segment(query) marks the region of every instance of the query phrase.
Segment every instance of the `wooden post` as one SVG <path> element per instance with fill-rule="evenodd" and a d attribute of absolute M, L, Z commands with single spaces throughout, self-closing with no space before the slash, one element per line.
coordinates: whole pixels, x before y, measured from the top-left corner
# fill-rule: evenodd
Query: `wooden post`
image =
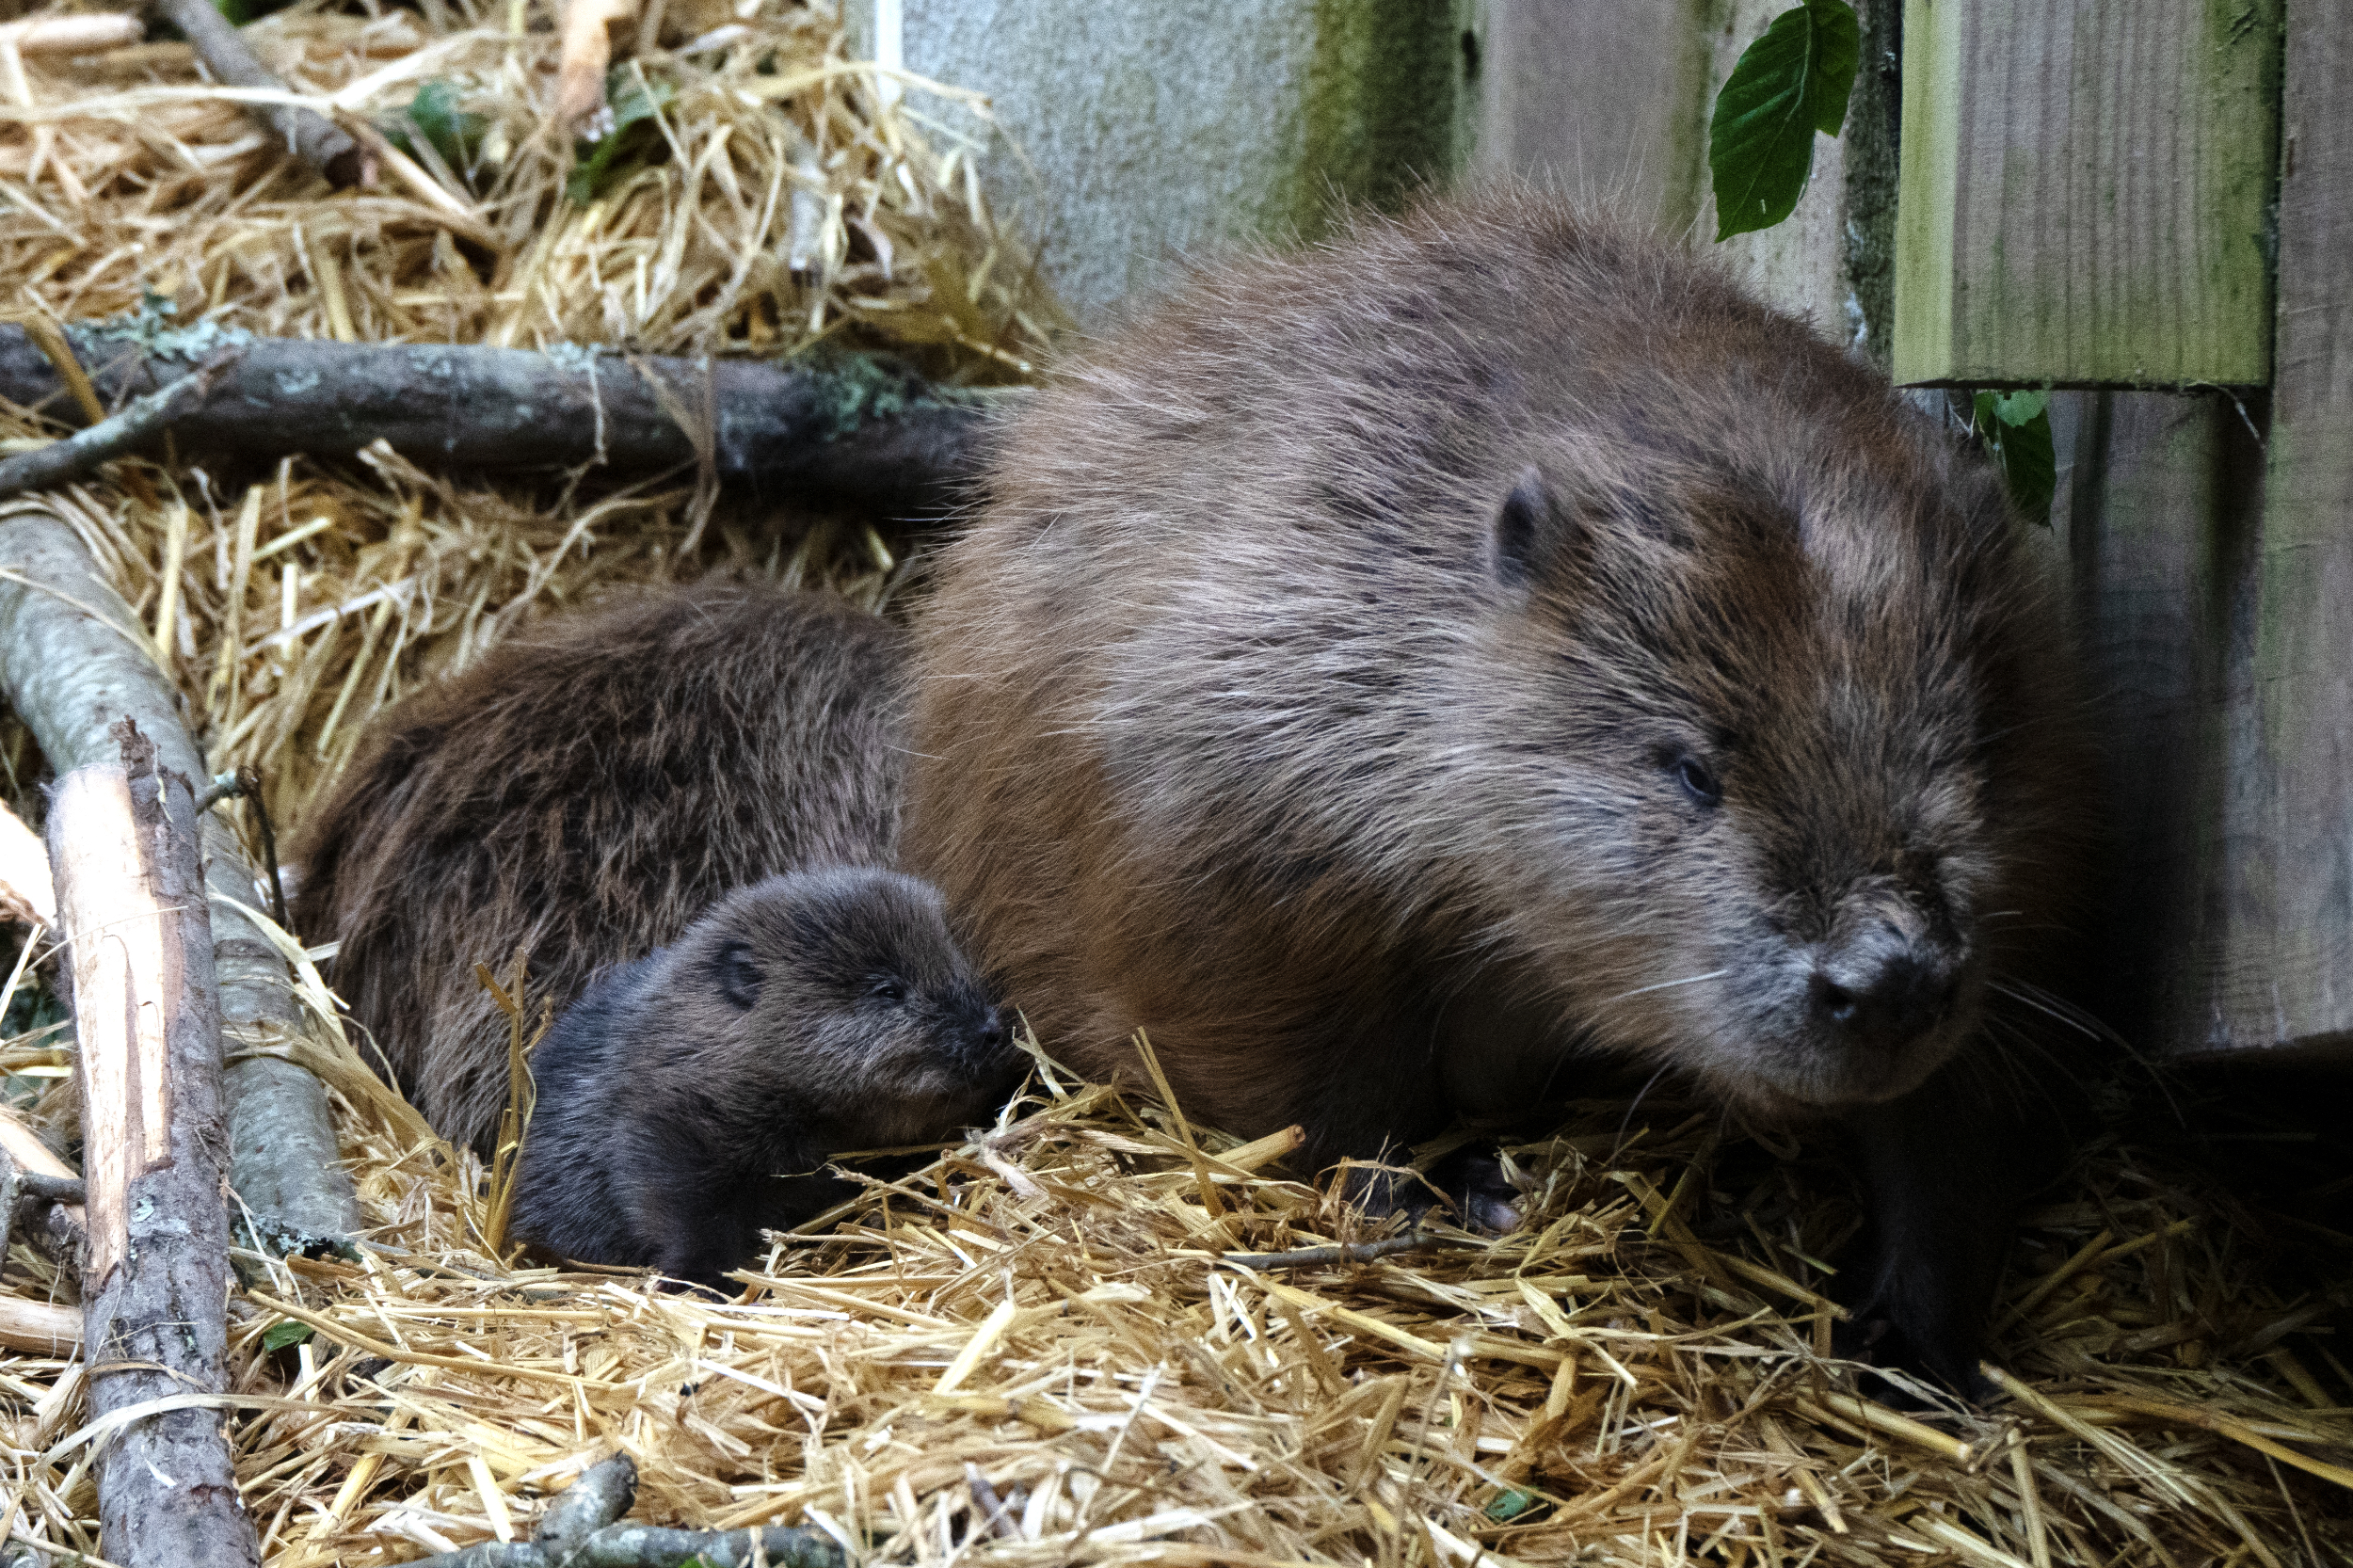
<path fill-rule="evenodd" d="M 1900 183 L 1897 247 L 1895 376 L 1901 383 L 2121 385 L 2259 384 L 2269 378 L 2271 338 L 2266 254 L 2275 163 L 2281 0 L 1905 0 Z M 2323 17 L 2341 8 L 2307 2 L 2297 9 Z"/>
<path fill-rule="evenodd" d="M 157 769 L 154 746 L 126 720 L 116 726 L 122 761 L 75 770 L 57 783 L 47 825 L 60 922 L 70 946 L 85 1144 L 88 1255 L 84 1271 L 84 1341 L 90 1418 L 179 1394 L 224 1392 L 228 1229 L 223 1197 L 226 1135 L 221 1087 L 219 1008 L 193 788 L 185 776 Z M 106 1439 L 98 1469 L 103 1554 L 122 1565 L 259 1564 L 257 1538 L 241 1503 L 219 1410 L 180 1407 L 131 1421 Z"/>

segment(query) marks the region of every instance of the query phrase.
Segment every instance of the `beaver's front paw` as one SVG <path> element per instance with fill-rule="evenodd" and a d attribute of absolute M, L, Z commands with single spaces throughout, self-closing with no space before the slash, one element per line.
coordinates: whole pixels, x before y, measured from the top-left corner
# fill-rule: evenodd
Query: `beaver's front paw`
<path fill-rule="evenodd" d="M 1836 1326 L 1833 1341 L 1833 1354 L 1870 1367 L 1898 1371 L 1958 1394 L 1974 1404 L 1986 1404 L 1998 1392 L 1978 1369 L 1981 1337 L 1977 1312 L 1934 1267 L 1905 1268 L 1900 1260 L 1881 1258 L 1876 1269 L 1861 1272 L 1874 1283 L 1869 1290 L 1850 1305 L 1850 1317 Z M 1924 1402 L 1895 1380 L 1872 1380 L 1881 1384 L 1873 1396 L 1901 1407 L 1917 1407 Z"/>
<path fill-rule="evenodd" d="M 1417 1221 L 1434 1211 L 1469 1229 L 1503 1235 L 1516 1229 L 1523 1218 L 1519 1206 L 1522 1195 L 1497 1149 L 1474 1145 L 1456 1151 L 1438 1161 L 1426 1175 L 1390 1168 L 1361 1167 L 1351 1176 L 1348 1196 L 1370 1217 L 1404 1214 Z"/>

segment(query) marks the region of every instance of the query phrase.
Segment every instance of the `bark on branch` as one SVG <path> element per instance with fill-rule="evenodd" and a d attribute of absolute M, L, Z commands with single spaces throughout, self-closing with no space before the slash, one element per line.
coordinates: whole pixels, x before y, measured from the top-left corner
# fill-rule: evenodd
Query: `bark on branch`
<path fill-rule="evenodd" d="M 477 346 L 347 344 L 326 341 L 249 339 L 238 361 L 220 367 L 203 394 L 177 407 L 168 421 L 181 452 L 208 462 L 229 453 L 269 461 L 291 453 L 347 456 L 381 438 L 421 466 L 479 471 L 559 470 L 600 462 L 626 474 L 695 464 L 706 445 L 719 480 L 768 494 L 809 494 L 907 515 L 933 515 L 954 504 L 978 469 L 989 409 L 1008 394 L 938 392 L 911 375 L 856 359 L 836 369 L 787 368 L 763 361 L 625 357 L 572 347 L 545 352 Z M 71 328 L 74 350 L 109 407 L 188 376 L 224 339 L 216 332 L 152 333 L 144 346 L 105 328 Z M 22 328 L 0 326 L 0 397 L 70 422 L 76 416 L 59 374 Z M 707 443 L 689 427 L 708 421 Z"/>
<path fill-rule="evenodd" d="M 92 472 L 105 462 L 137 450 L 173 424 L 183 410 L 201 401 L 221 361 L 200 366 L 194 373 L 137 398 L 118 412 L 54 444 L 0 460 L 0 497 L 67 484 Z"/>
<path fill-rule="evenodd" d="M 183 33 L 215 76 L 227 86 L 284 90 L 287 85 L 263 66 L 239 31 L 210 0 L 156 0 L 155 10 Z M 312 110 L 282 104 L 257 105 L 254 110 L 297 156 L 316 168 L 336 187 L 366 183 L 370 172 L 365 155 L 350 136 Z"/>
<path fill-rule="evenodd" d="M 89 1250 L 84 1272 L 84 1341 L 91 1420 L 179 1392 L 224 1393 L 228 1226 L 221 1197 L 223 1127 L 218 998 L 193 787 L 187 775 L 157 768 L 156 747 L 127 720 L 115 725 L 120 761 L 76 768 L 57 782 L 47 824 L 60 923 L 70 946 L 85 1144 Z M 258 1539 L 240 1500 L 232 1457 L 216 1413 L 179 1408 L 131 1420 L 109 1438 L 98 1464 L 102 1551 L 125 1568 L 152 1564 L 259 1564 Z"/>
<path fill-rule="evenodd" d="M 728 1531 L 691 1531 L 617 1523 L 633 1504 L 637 1479 L 633 1462 L 624 1453 L 594 1464 L 549 1506 L 531 1543 L 489 1542 L 421 1560 L 415 1568 L 676 1568 L 696 1562 L 725 1568 L 763 1560 L 773 1568 L 843 1568 L 844 1555 L 832 1538 L 811 1528 L 774 1527 Z"/>
<path fill-rule="evenodd" d="M 0 505 L 0 689 L 58 774 L 110 760 L 120 752 L 108 728 L 126 715 L 154 743 L 161 767 L 194 779 L 207 775 L 180 717 L 176 693 L 151 658 L 133 615 L 70 526 L 34 501 Z M 306 1237 L 341 1240 L 359 1224 L 351 1184 L 342 1170 L 325 1089 L 305 1068 L 268 1056 L 246 1055 L 227 1067 L 232 1186 L 255 1214 Z M 263 933 L 223 897 L 249 906 L 257 899 L 251 871 L 234 836 L 216 813 L 206 811 L 200 822 L 206 884 L 213 897 L 211 961 L 218 980 L 221 1016 L 230 1040 L 248 1048 L 301 1032 L 304 1024 L 285 963 Z"/>

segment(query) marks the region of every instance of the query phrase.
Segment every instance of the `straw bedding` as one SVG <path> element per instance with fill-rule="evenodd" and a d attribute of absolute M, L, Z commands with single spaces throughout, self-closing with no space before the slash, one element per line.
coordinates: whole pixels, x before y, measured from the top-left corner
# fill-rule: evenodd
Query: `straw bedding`
<path fill-rule="evenodd" d="M 1558 1134 L 1509 1150 L 1527 1186 L 1525 1224 L 1498 1240 L 1431 1227 L 1420 1246 L 1346 1260 L 1311 1250 L 1376 1239 L 1357 1217 L 1281 1168 L 1282 1140 L 1240 1145 L 1143 1094 L 1073 1083 L 1043 1056 L 1024 1099 L 913 1176 L 869 1184 L 834 1228 L 779 1239 L 733 1303 L 659 1292 L 630 1273 L 557 1273 L 500 1256 L 492 1183 L 367 1071 L 309 964 L 301 972 L 370 1234 L 359 1261 L 242 1258 L 249 1285 L 232 1304 L 233 1445 L 268 1558 L 290 1566 L 392 1561 L 528 1530 L 549 1495 L 616 1448 L 641 1467 L 640 1517 L 697 1527 L 806 1523 L 834 1535 L 855 1560 L 1671 1564 L 2310 1565 L 2353 1560 L 2353 1378 L 2326 1337 L 2339 1302 L 2256 1249 L 2257 1217 L 2170 1154 L 2119 1138 L 2095 1150 L 2022 1230 L 1995 1345 L 2008 1398 L 1971 1413 L 1924 1389 L 1909 1413 L 1829 1358 L 1831 1272 L 1858 1217 L 1824 1165 L 1667 1094 L 1575 1106 Z M 891 344 L 965 381 L 1017 376 L 1049 345 L 1056 320 L 1018 248 L 990 224 L 968 148 L 843 64 L 827 17 L 769 0 L 657 16 L 621 75 L 664 103 L 653 143 L 584 204 L 564 196 L 569 155 L 537 135 L 554 49 L 544 14 L 427 2 L 421 11 L 293 9 L 257 25 L 264 56 L 302 89 L 384 113 L 438 81 L 475 120 L 432 174 L 447 202 L 398 188 L 332 195 L 198 81 L 178 45 L 80 63 L 32 62 L 0 130 L 0 264 L 13 309 L 76 320 L 139 308 L 143 291 L 254 331 L 391 340 L 595 341 L 665 352 L 791 352 L 823 337 Z M 282 832 L 384 704 L 472 658 L 520 621 L 625 582 L 716 570 L 807 579 L 883 606 L 902 574 L 900 544 L 853 517 L 733 510 L 690 482 L 486 488 L 430 475 L 382 451 L 346 468 L 295 462 L 258 475 L 142 463 L 46 502 L 79 529 L 153 634 L 217 765 L 256 764 Z M 97 1544 L 77 1374 L 68 1363 L 0 1357 L 1 1533 L 80 1551 Z M 52 1028 L 0 1044 L 12 1097 L 60 1144 L 72 1133 L 68 1041 Z M 38 758 L 12 724 L 0 746 L 20 808 L 38 811 Z M 2342 1279 L 2347 1237 L 2289 1227 L 2317 1280 Z M 55 1272 L 20 1241 L 0 1289 L 46 1299 Z M 727 47 L 680 50 L 716 27 L 743 28 Z"/>

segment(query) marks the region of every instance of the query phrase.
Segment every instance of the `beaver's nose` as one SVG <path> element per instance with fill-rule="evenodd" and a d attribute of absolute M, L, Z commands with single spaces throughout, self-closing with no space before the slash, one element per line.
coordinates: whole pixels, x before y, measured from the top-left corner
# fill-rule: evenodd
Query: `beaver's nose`
<path fill-rule="evenodd" d="M 1900 1047 L 1937 1025 L 1951 1009 L 1958 984 L 1950 963 L 1911 946 L 1866 942 L 1825 958 L 1809 979 L 1809 1007 L 1815 1028 L 1825 1037 L 1857 1048 Z"/>
<path fill-rule="evenodd" d="M 975 1055 L 984 1061 L 1002 1055 L 1009 1044 L 1010 1034 L 999 1008 L 991 1006 L 985 1010 L 972 1037 L 972 1048 Z"/>

